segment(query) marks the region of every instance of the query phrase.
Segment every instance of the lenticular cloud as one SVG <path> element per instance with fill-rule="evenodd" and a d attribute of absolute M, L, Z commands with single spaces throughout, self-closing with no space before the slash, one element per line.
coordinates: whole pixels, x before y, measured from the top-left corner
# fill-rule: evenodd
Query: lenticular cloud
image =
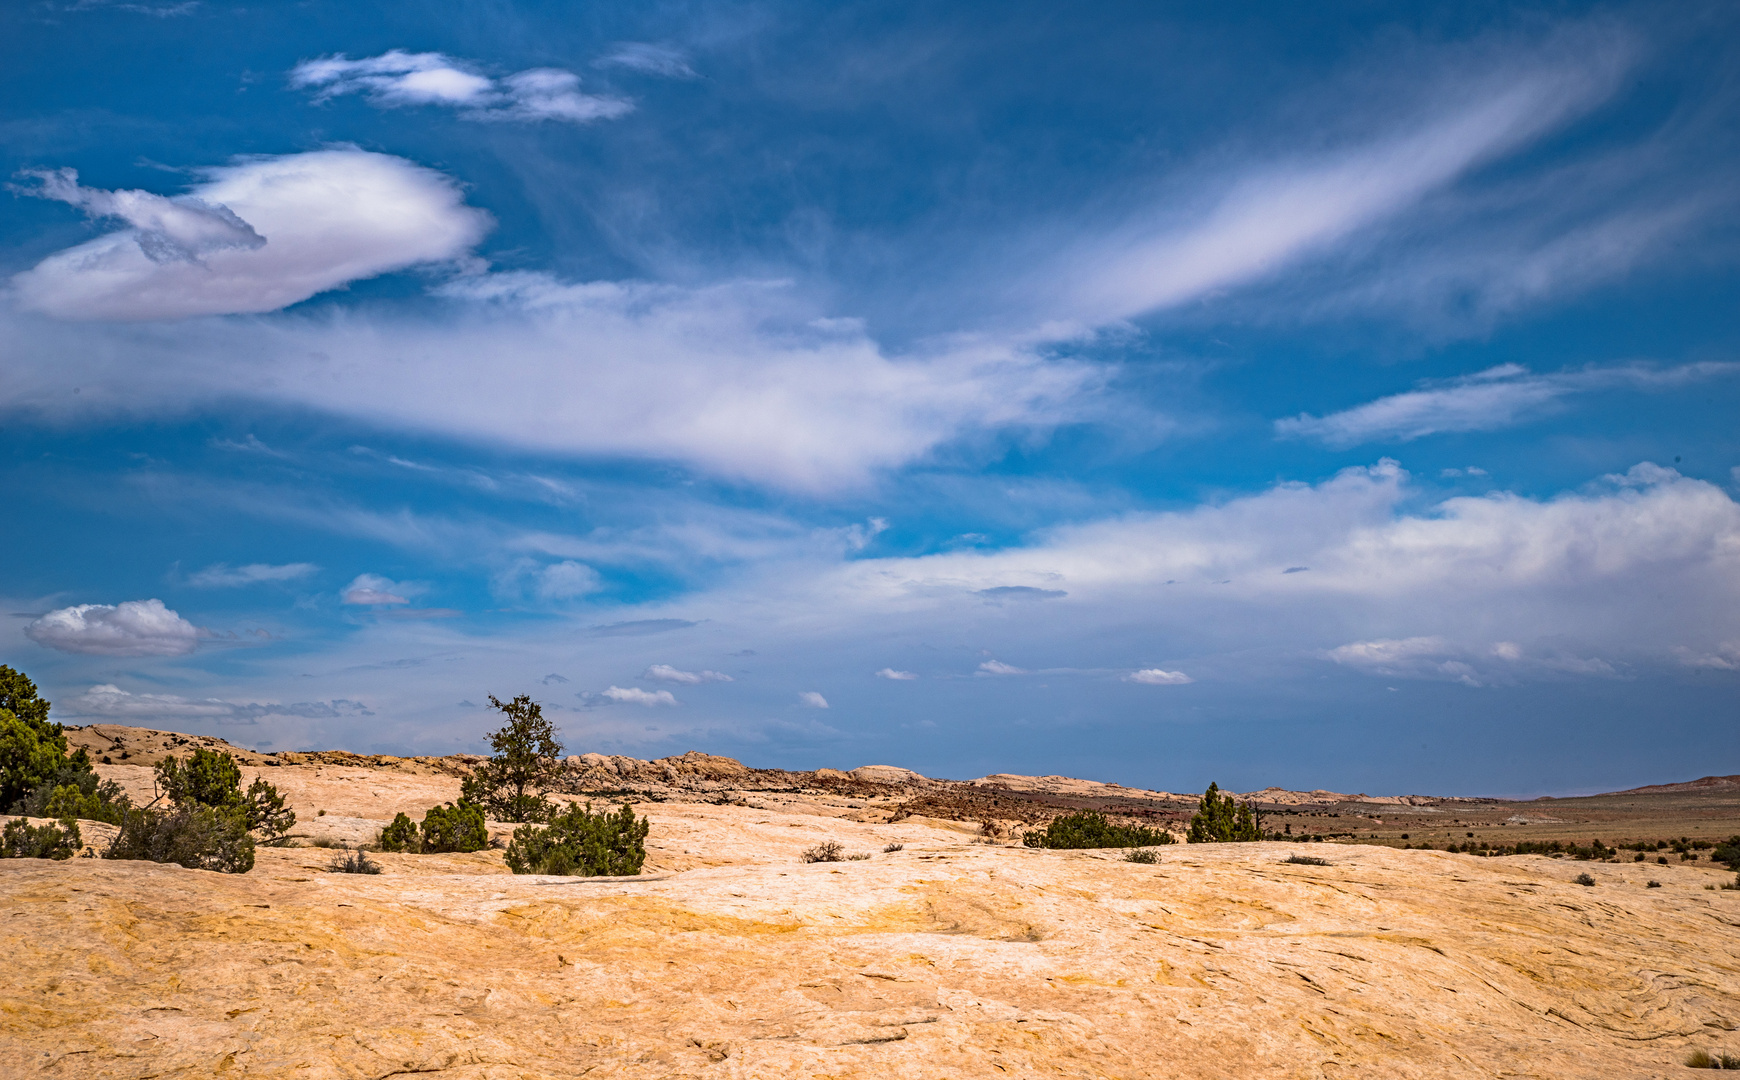
<path fill-rule="evenodd" d="M 66 652 L 123 657 L 175 656 L 193 653 L 202 631 L 156 598 L 142 601 L 128 601 L 117 605 L 85 604 L 52 611 L 30 623 L 25 632 L 30 639 L 46 647 Z"/>
<path fill-rule="evenodd" d="M 346 148 L 250 159 L 206 171 L 207 181 L 184 196 L 166 197 L 140 191 L 110 191 L 81 187 L 72 170 L 36 174 L 42 185 L 32 193 L 76 205 L 94 217 L 120 219 L 129 227 L 55 254 L 12 278 L 12 291 L 21 306 L 59 318 L 128 321 L 273 311 L 350 282 L 415 265 L 453 260 L 465 256 L 492 226 L 488 213 L 465 205 L 459 188 L 450 178 L 397 157 Z"/>

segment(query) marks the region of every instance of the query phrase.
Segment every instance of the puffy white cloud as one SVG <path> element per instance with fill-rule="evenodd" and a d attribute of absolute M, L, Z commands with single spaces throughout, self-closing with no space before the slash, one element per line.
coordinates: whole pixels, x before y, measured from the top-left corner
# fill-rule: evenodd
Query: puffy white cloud
<path fill-rule="evenodd" d="M 1139 670 L 1124 677 L 1126 681 L 1149 685 L 1182 685 L 1194 682 L 1192 677 L 1180 671 L 1169 671 L 1157 668 Z"/>
<path fill-rule="evenodd" d="M 995 660 L 988 660 L 979 664 L 976 674 L 993 675 L 1012 675 L 1027 674 L 1028 672 L 1024 669 Z"/>
<path fill-rule="evenodd" d="M 618 97 L 582 94 L 579 75 L 559 69 L 543 68 L 526 70 L 498 80 L 478 72 L 472 65 L 436 52 L 416 53 L 392 50 L 379 56 L 354 60 L 342 55 L 301 62 L 290 72 L 291 85 L 316 91 L 316 101 L 351 93 L 363 93 L 372 104 L 386 108 L 421 105 L 458 107 L 464 119 L 529 122 L 552 120 L 583 123 L 622 116 L 633 110 L 633 103 Z"/>
<path fill-rule="evenodd" d="M 801 704 L 807 707 L 822 709 L 830 709 L 830 704 L 821 693 L 814 691 L 799 692 L 798 699 Z"/>
<path fill-rule="evenodd" d="M 244 158 L 231 165 L 203 170 L 205 180 L 184 196 L 169 198 L 136 191 L 104 191 L 79 187 L 71 170 L 44 175 L 40 193 L 128 223 L 130 227 L 59 252 L 12 278 L 12 294 L 22 307 L 64 319 L 157 320 L 206 315 L 273 311 L 349 282 L 420 264 L 447 261 L 466 255 L 491 227 L 489 214 L 464 205 L 461 190 L 448 177 L 397 157 L 345 148 L 273 157 Z"/>
<path fill-rule="evenodd" d="M 359 575 L 341 591 L 341 601 L 346 604 L 364 606 L 384 606 L 409 604 L 411 595 L 420 591 L 420 587 L 407 583 L 397 583 L 378 575 L 365 573 Z"/>
<path fill-rule="evenodd" d="M 537 592 L 540 597 L 547 600 L 564 600 L 574 598 L 598 591 L 602 584 L 600 576 L 592 567 L 569 559 L 545 567 L 538 574 Z"/>
<path fill-rule="evenodd" d="M 204 632 L 156 599 L 129 601 L 116 605 L 84 604 L 49 612 L 27 625 L 25 632 L 30 639 L 43 646 L 67 652 L 123 657 L 174 656 L 185 655 L 194 651 Z"/>
<path fill-rule="evenodd" d="M 734 682 L 732 677 L 720 672 L 709 670 L 694 672 L 685 671 L 666 664 L 654 664 L 647 668 L 642 677 L 687 685 L 697 685 L 708 682 Z"/>
<path fill-rule="evenodd" d="M 298 580 L 315 574 L 320 567 L 310 563 L 296 563 L 277 565 L 256 563 L 235 567 L 220 563 L 205 568 L 188 576 L 186 583 L 190 586 L 200 588 L 215 588 L 238 587 L 263 583 L 279 583 Z"/>
<path fill-rule="evenodd" d="M 1617 388 L 1640 390 L 1675 388 L 1699 380 L 1740 374 L 1740 363 L 1704 362 L 1663 368 L 1640 364 L 1591 368 L 1550 374 L 1535 374 L 1516 364 L 1507 364 L 1470 376 L 1432 384 L 1418 390 L 1389 396 L 1320 418 L 1307 414 L 1275 421 L 1275 431 L 1283 437 L 1313 438 L 1339 448 L 1377 440 L 1408 441 L 1440 432 L 1487 431 L 1509 426 L 1557 407 L 1574 394 Z M 1469 468 L 1469 475 L 1485 475 L 1484 470 Z M 1445 470 L 1447 475 L 1459 475 L 1459 470 Z"/>
<path fill-rule="evenodd" d="M 897 681 L 910 681 L 920 678 L 916 673 L 886 667 L 875 672 L 876 677 Z"/>
<path fill-rule="evenodd" d="M 636 687 L 623 688 L 612 685 L 602 692 L 601 696 L 613 702 L 635 704 L 648 707 L 663 706 L 675 706 L 680 704 L 669 690 L 650 691 Z"/>
<path fill-rule="evenodd" d="M 215 720 L 220 723 L 251 723 L 268 716 L 325 719 L 353 716 L 373 716 L 373 712 L 361 702 L 344 699 L 284 704 L 230 701 L 216 698 L 191 698 L 169 694 L 132 693 L 112 684 L 98 684 L 72 699 L 59 702 L 59 709 L 79 718 L 120 720 L 129 722 L 170 720 Z"/>
<path fill-rule="evenodd" d="M 622 42 L 611 51 L 593 62 L 595 67 L 619 67 L 675 79 L 693 79 L 699 77 L 690 64 L 687 56 L 683 51 L 669 46 L 651 43 Z"/>

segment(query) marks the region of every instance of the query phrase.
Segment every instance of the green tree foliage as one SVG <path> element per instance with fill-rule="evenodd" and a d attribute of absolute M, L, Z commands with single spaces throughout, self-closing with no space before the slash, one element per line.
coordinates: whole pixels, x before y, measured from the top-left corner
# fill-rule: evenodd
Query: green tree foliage
<path fill-rule="evenodd" d="M 146 808 L 127 811 L 119 833 L 105 856 L 110 859 L 145 860 L 229 873 L 245 873 L 253 868 L 255 857 L 255 842 L 248 830 L 246 814 L 240 807 L 217 808 L 188 802 L 167 812 Z"/>
<path fill-rule="evenodd" d="M 1024 834 L 1023 843 L 1026 847 L 1059 849 L 1132 848 L 1170 844 L 1174 840 L 1166 831 L 1143 827 L 1114 825 L 1100 812 L 1082 811 L 1053 819 L 1044 831 L 1033 830 Z"/>
<path fill-rule="evenodd" d="M 383 828 L 376 846 L 380 851 L 416 853 L 421 850 L 421 842 L 417 826 L 405 813 L 399 812 L 389 825 Z"/>
<path fill-rule="evenodd" d="M 1740 835 L 1734 835 L 1716 845 L 1711 855 L 1712 860 L 1726 865 L 1731 869 L 1740 871 Z"/>
<path fill-rule="evenodd" d="M 1229 795 L 1221 793 L 1217 783 L 1211 783 L 1201 799 L 1198 812 L 1192 817 L 1187 838 L 1190 843 L 1255 841 L 1263 839 L 1250 803 L 1239 804 Z"/>
<path fill-rule="evenodd" d="M 462 799 L 457 805 L 451 803 L 430 808 L 421 824 L 420 850 L 424 853 L 470 852 L 480 850 L 489 844 L 483 809 Z"/>
<path fill-rule="evenodd" d="M 66 758 L 67 745 L 61 726 L 48 720 L 50 703 L 38 696 L 36 687 L 27 676 L 8 666 L 0 665 L 0 808 L 11 808 L 34 789 L 53 778 Z"/>
<path fill-rule="evenodd" d="M 0 835 L 0 858 L 44 858 L 58 860 L 68 859 L 77 852 L 83 843 L 78 826 L 72 821 L 33 826 L 21 818 L 8 823 Z"/>
<path fill-rule="evenodd" d="M 79 818 L 119 824 L 124 810 L 132 804 L 117 783 L 102 780 L 95 772 L 84 749 L 80 748 L 72 756 L 62 759 L 54 772 L 14 804 L 14 812 L 34 817 Z"/>
<path fill-rule="evenodd" d="M 555 736 L 553 724 L 542 716 L 540 705 L 523 694 L 506 703 L 490 695 L 491 706 L 507 715 L 507 724 L 487 737 L 494 753 L 462 786 L 461 800 L 481 806 L 492 820 L 512 822 L 548 822 L 554 809 L 541 793 L 557 775 L 563 748 Z"/>
<path fill-rule="evenodd" d="M 589 802 L 585 807 L 571 803 L 568 810 L 553 817 L 548 826 L 525 825 L 515 831 L 505 857 L 512 872 L 578 876 L 638 876 L 646 858 L 645 841 L 651 824 L 647 818 L 637 818 L 626 802 L 617 813 L 593 813 Z"/>
<path fill-rule="evenodd" d="M 269 842 L 282 837 L 295 824 L 295 813 L 284 806 L 285 798 L 262 778 L 256 778 L 245 793 L 240 787 L 241 769 L 229 753 L 197 748 L 185 763 L 171 757 L 158 762 L 155 773 L 158 786 L 176 806 L 201 806 L 219 810 L 234 810 L 241 814 L 248 830 L 260 832 Z"/>

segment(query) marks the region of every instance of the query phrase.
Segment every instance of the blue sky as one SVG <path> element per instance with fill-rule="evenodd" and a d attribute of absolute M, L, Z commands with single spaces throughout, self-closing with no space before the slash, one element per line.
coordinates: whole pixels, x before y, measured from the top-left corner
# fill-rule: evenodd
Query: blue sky
<path fill-rule="evenodd" d="M 30 2 L 1 10 L 0 483 L 8 509 L 0 657 L 39 680 L 63 719 L 211 732 L 250 746 L 440 753 L 480 747 L 488 695 L 538 697 L 573 749 L 656 756 L 698 748 L 772 767 L 898 763 L 936 776 L 1058 772 L 1176 790 L 1258 786 L 1515 794 L 1598 790 L 1740 769 L 1740 325 L 1738 21 L 1725 5 L 1377 5 L 705 4 Z"/>

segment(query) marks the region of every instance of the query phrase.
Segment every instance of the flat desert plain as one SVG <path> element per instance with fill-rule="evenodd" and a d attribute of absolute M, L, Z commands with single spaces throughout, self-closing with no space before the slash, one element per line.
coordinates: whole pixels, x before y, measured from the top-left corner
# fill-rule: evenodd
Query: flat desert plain
<path fill-rule="evenodd" d="M 637 878 L 585 879 L 510 875 L 498 849 L 463 855 L 378 855 L 380 876 L 330 872 L 330 847 L 261 848 L 253 872 L 237 876 L 97 858 L 0 861 L 0 905 L 8 977 L 0 981 L 0 1073 L 8 1077 L 289 1077 L 598 1078 L 1333 1077 L 1657 1077 L 1699 1075 L 1681 1064 L 1691 1050 L 1740 1054 L 1740 891 L 1707 888 L 1735 878 L 1709 862 L 1580 862 L 1529 855 L 1498 858 L 1335 842 L 1161 846 L 1156 865 L 1125 862 L 1120 851 L 1040 851 L 982 836 L 978 822 L 923 815 L 873 783 L 733 787 L 727 779 L 630 795 L 652 822 L 646 871 Z M 426 762 L 285 754 L 286 764 L 249 763 L 291 796 L 304 845 L 366 841 L 395 811 L 420 812 L 458 793 L 458 771 Z M 829 839 L 867 859 L 805 864 L 802 852 Z M 101 767 L 134 790 L 150 789 L 143 763 Z M 83 824 L 99 848 L 108 827 Z"/>

